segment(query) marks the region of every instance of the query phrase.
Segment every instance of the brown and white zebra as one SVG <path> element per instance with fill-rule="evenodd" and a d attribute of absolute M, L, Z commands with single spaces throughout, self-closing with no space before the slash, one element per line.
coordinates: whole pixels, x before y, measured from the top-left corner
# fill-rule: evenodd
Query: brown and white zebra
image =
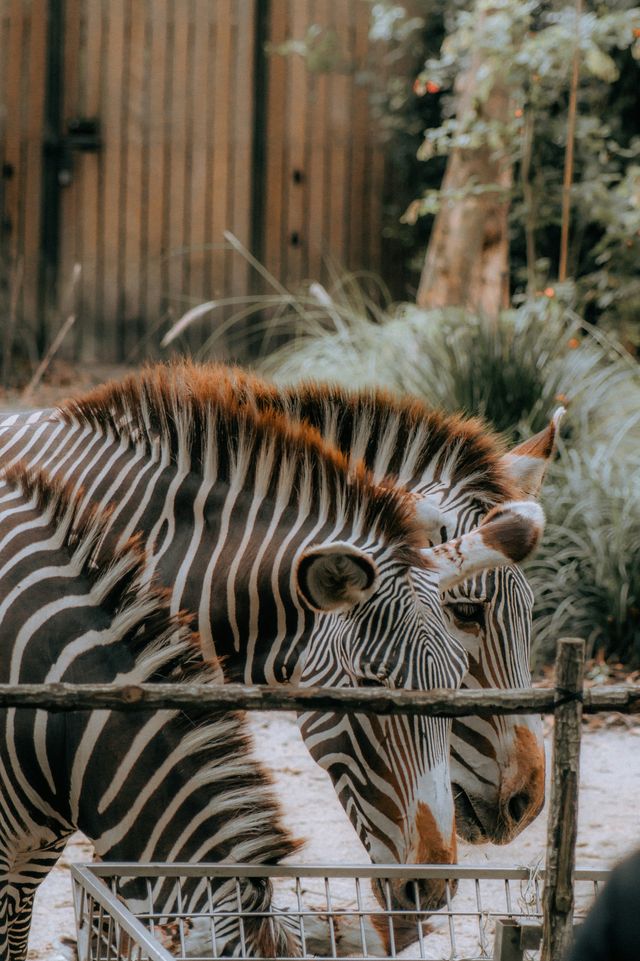
<path fill-rule="evenodd" d="M 5 465 L 21 459 L 83 489 L 83 502 L 112 507 L 103 548 L 107 554 L 139 530 L 148 553 L 147 575 L 156 574 L 172 591 L 171 610 L 193 609 L 206 651 L 222 653 L 230 678 L 275 684 L 300 679 L 308 650 L 329 650 L 341 684 L 373 683 L 410 687 L 457 686 L 466 670 L 466 656 L 444 625 L 438 592 L 471 573 L 521 556 L 535 544 L 542 526 L 541 511 L 528 503 L 514 505 L 478 531 L 465 534 L 462 540 L 421 551 L 424 535 L 416 523 L 414 498 L 374 483 L 364 468 L 350 466 L 345 457 L 308 427 L 298 426 L 274 411 L 259 412 L 240 397 L 233 376 L 212 378 L 210 372 L 188 365 L 156 368 L 96 391 L 47 415 L 8 418 L 0 434 L 0 459 Z M 434 772 L 422 806 L 406 819 L 397 859 L 451 861 L 455 856 L 454 818 L 448 767 L 448 724 L 435 719 L 425 724 L 427 769 Z M 424 885 L 423 904 L 430 908 L 442 900 L 443 886 Z M 419 598 L 414 583 L 416 569 L 427 570 Z M 405 892 L 393 891 L 402 907 Z"/>

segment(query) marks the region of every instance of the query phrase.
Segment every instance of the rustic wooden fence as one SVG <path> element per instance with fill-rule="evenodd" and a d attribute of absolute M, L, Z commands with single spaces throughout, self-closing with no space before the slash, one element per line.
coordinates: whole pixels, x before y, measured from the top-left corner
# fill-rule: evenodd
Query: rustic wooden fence
<path fill-rule="evenodd" d="M 159 343 L 161 330 L 193 303 L 248 294 L 254 279 L 247 263 L 223 243 L 223 231 L 232 231 L 284 285 L 310 278 L 326 281 L 326 254 L 345 268 L 380 268 L 385 158 L 366 87 L 360 83 L 358 71 L 375 52 L 368 38 L 370 4 L 361 0 L 0 0 L 0 253 L 6 297 L 14 300 L 15 334 L 33 354 L 51 340 L 69 312 L 78 318 L 64 345 L 84 360 L 135 360 Z M 310 73 L 301 57 L 266 53 L 265 44 L 304 38 L 312 23 L 330 29 L 343 70 Z M 190 332 L 190 346 L 196 350 L 212 328 L 203 323 Z"/>
<path fill-rule="evenodd" d="M 327 710 L 340 713 L 356 712 L 455 717 L 537 713 L 554 714 L 551 793 L 547 840 L 541 961 L 557 961 L 564 956 L 571 940 L 573 925 L 575 853 L 578 807 L 581 715 L 609 711 L 640 714 L 640 687 L 629 685 L 583 687 L 584 641 L 577 639 L 563 639 L 559 642 L 554 689 L 439 691 L 428 692 L 366 689 L 340 690 L 326 688 L 278 689 L 232 684 L 216 687 L 198 684 L 84 685 L 57 684 L 45 685 L 0 685 L 0 707 L 35 708 L 53 710 L 111 709 L 133 711 L 170 708 L 200 714 L 227 709 L 264 710 Z"/>

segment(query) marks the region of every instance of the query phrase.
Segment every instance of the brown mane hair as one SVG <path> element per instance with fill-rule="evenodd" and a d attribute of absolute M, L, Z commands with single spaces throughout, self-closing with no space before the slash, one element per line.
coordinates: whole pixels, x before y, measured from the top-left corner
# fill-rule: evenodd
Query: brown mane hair
<path fill-rule="evenodd" d="M 89 423 L 93 428 L 145 445 L 150 451 L 159 444 L 180 467 L 226 483 L 237 477 L 247 491 L 258 483 L 270 496 L 281 496 L 286 486 L 290 503 L 304 495 L 312 502 L 330 505 L 330 518 L 337 517 L 365 533 L 374 532 L 392 551 L 398 561 L 409 566 L 425 566 L 419 550 L 423 542 L 412 499 L 400 491 L 375 483 L 369 471 L 361 464 L 353 465 L 334 445 L 324 440 L 312 424 L 292 422 L 278 407 L 276 390 L 238 368 L 182 362 L 150 366 L 117 382 L 111 382 L 60 406 L 61 415 L 69 422 Z"/>
<path fill-rule="evenodd" d="M 332 424 L 330 439 L 344 452 L 355 448 L 379 483 L 386 478 L 400 478 L 404 485 L 416 485 L 428 471 L 436 481 L 446 472 L 450 484 L 468 486 L 469 495 L 488 508 L 515 496 L 516 492 L 502 462 L 505 446 L 501 438 L 479 418 L 450 415 L 429 407 L 413 397 L 400 397 L 379 389 L 351 391 L 338 386 L 307 382 L 283 389 L 284 406 L 290 416 L 297 416 L 326 434 L 326 424 Z M 381 454 L 382 440 L 390 429 L 393 433 L 393 443 Z"/>
<path fill-rule="evenodd" d="M 198 368 L 202 377 L 214 380 L 222 379 L 232 386 L 237 400 L 262 412 L 273 411 L 317 429 L 327 443 L 333 444 L 348 458 L 354 447 L 368 469 L 375 470 L 375 481 L 380 483 L 400 477 L 406 486 L 418 483 L 427 471 L 431 471 L 436 481 L 446 469 L 452 485 L 467 485 L 470 496 L 488 509 L 518 495 L 504 464 L 505 443 L 502 438 L 480 418 L 446 413 L 429 407 L 417 398 L 399 396 L 383 389 L 349 390 L 338 385 L 309 381 L 297 385 L 280 388 L 236 367 L 211 364 Z M 389 429 L 393 431 L 393 441 L 380 464 L 381 440 Z"/>

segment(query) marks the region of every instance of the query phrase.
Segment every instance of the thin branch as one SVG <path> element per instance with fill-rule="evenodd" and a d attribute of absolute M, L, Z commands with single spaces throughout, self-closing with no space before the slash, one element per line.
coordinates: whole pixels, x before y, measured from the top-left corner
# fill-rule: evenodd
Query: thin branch
<path fill-rule="evenodd" d="M 562 200 L 561 233 L 558 280 L 562 282 L 566 280 L 567 273 L 571 196 L 571 189 L 573 180 L 574 154 L 580 62 L 580 24 L 582 13 L 582 0 L 576 0 L 576 35 L 573 55 L 567 125 L 567 143 L 565 157 Z"/>
<path fill-rule="evenodd" d="M 69 304 L 69 313 L 42 360 L 21 395 L 22 400 L 29 400 L 33 392 L 40 383 L 45 373 L 62 344 L 65 338 L 76 322 L 76 314 L 73 306 L 77 287 L 81 276 L 82 269 L 80 264 L 76 263 L 73 268 L 70 283 L 64 300 Z"/>
<path fill-rule="evenodd" d="M 530 179 L 530 168 L 532 155 L 534 124 L 534 115 L 532 109 L 527 109 L 524 118 L 521 170 L 521 176 L 523 195 L 525 207 L 525 220 L 524 224 L 526 247 L 527 294 L 533 296 L 536 285 L 536 273 L 535 269 L 536 259 L 535 234 L 535 206 L 534 193 Z"/>

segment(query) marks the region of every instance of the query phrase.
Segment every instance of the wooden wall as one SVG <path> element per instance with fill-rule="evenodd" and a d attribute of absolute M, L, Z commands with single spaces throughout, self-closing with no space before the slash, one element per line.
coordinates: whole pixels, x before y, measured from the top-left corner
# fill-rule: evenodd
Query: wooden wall
<path fill-rule="evenodd" d="M 346 65 L 342 72 L 309 72 L 301 56 L 271 57 L 266 116 L 269 135 L 266 156 L 266 207 L 263 258 L 272 273 L 292 283 L 306 278 L 327 279 L 327 256 L 341 267 L 379 269 L 384 168 L 384 156 L 369 110 L 369 90 L 358 82 L 358 72 L 367 65 L 370 4 L 340 0 L 279 0 L 271 5 L 270 40 L 275 46 L 290 37 L 302 38 L 312 22 L 329 29 L 336 39 L 335 57 Z"/>
<path fill-rule="evenodd" d="M 38 323 L 38 292 L 43 140 L 46 75 L 46 16 L 47 0 L 0 0 L 0 284 L 0 309 L 2 313 L 2 344 L 5 355 L 8 342 L 13 334 L 22 339 L 24 348 L 34 357 L 36 352 L 35 334 Z M 10 307 L 15 296 L 16 330 L 10 331 Z M 24 318 L 29 319 L 30 329 L 24 330 Z"/>
<path fill-rule="evenodd" d="M 22 332 L 34 338 L 44 324 L 49 340 L 71 306 L 79 317 L 71 337 L 76 356 L 91 360 L 133 360 L 157 350 L 162 331 L 189 306 L 207 299 L 245 295 L 255 282 L 246 261 L 223 244 L 223 230 L 233 231 L 283 284 L 293 285 L 305 279 L 326 279 L 326 256 L 347 269 L 380 268 L 383 159 L 369 111 L 368 94 L 351 73 L 311 74 L 300 57 L 261 56 L 264 42 L 304 36 L 311 23 L 325 24 L 334 31 L 345 60 L 366 58 L 369 3 L 359 0 L 111 0 L 57 0 L 64 14 L 60 79 L 62 136 L 73 118 L 98 118 L 102 145 L 98 153 L 74 151 L 71 181 L 61 188 L 56 304 L 51 305 L 52 278 L 42 274 L 42 152 L 46 131 L 47 15 L 53 0 L 0 0 L 0 159 L 4 173 L 0 203 L 3 226 L 1 256 L 9 273 L 24 270 L 19 305 Z M 196 350 L 212 329 L 206 320 L 191 332 L 190 345 Z M 82 269 L 73 291 L 68 290 L 77 263 Z"/>

